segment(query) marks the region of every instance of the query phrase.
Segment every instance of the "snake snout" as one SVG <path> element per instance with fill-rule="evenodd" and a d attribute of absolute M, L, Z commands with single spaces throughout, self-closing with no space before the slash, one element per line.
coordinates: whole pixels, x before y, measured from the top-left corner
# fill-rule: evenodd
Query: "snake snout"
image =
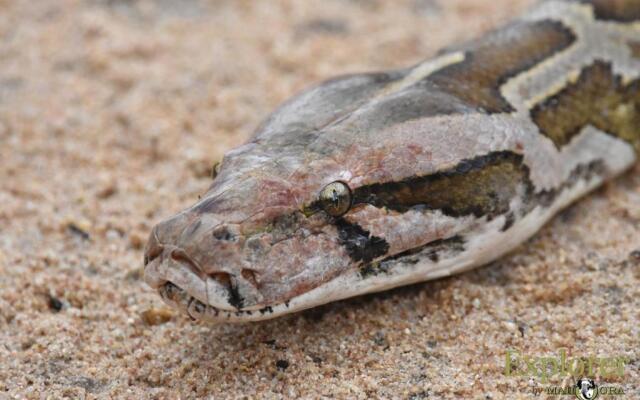
<path fill-rule="evenodd" d="M 145 278 L 146 283 L 159 292 L 166 303 L 184 310 L 194 318 L 217 318 L 218 314 L 230 315 L 244 312 L 249 313 L 264 308 L 264 298 L 261 292 L 261 271 L 252 269 L 245 259 L 243 251 L 244 240 L 238 225 L 220 222 L 216 217 L 208 214 L 198 215 L 194 213 L 186 212 L 160 222 L 152 230 L 144 252 Z"/>
<path fill-rule="evenodd" d="M 146 266 L 163 253 L 164 249 L 168 246 L 177 246 L 180 234 L 188 227 L 193 224 L 196 216 L 189 213 L 180 213 L 155 225 L 151 232 L 145 248 L 144 257 L 144 265 Z"/>

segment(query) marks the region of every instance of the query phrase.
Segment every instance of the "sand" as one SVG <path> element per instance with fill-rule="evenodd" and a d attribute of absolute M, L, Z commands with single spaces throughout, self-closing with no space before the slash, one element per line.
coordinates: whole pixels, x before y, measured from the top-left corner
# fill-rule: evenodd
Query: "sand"
<path fill-rule="evenodd" d="M 0 398 L 371 398 L 428 399 L 448 398 L 509 399 L 533 398 L 532 389 L 547 386 L 535 375 L 509 377 L 504 374 L 506 350 L 514 349 L 531 356 L 554 356 L 564 347 L 572 356 L 627 357 L 623 377 L 597 380 L 626 390 L 627 398 L 640 398 L 640 239 L 640 168 L 610 183 L 559 215 L 541 232 L 510 255 L 486 267 L 459 276 L 341 302 L 264 323 L 213 326 L 192 321 L 168 308 L 142 280 L 142 247 L 153 224 L 193 203 L 209 187 L 209 169 L 228 149 L 243 142 L 274 106 L 305 86 L 338 74 L 407 66 L 433 54 L 441 47 L 479 34 L 523 10 L 531 1 L 439 0 L 212 1 L 130 0 L 0 0 Z M 573 378 L 555 381 L 572 385 Z"/>

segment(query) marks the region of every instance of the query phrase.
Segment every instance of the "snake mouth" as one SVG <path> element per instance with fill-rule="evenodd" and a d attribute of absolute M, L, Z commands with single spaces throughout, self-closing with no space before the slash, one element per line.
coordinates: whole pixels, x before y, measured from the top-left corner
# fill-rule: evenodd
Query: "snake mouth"
<path fill-rule="evenodd" d="M 195 320 L 206 320 L 214 322 L 240 322 L 265 319 L 273 317 L 274 309 L 280 306 L 267 306 L 257 303 L 246 307 L 242 307 L 242 301 L 238 299 L 237 287 L 232 283 L 238 280 L 230 274 L 222 272 L 206 274 L 196 261 L 191 258 L 184 250 L 175 246 L 160 244 L 150 246 L 145 256 L 145 268 L 144 279 L 149 286 L 156 289 L 162 300 L 168 305 L 178 309 L 185 313 Z"/>
<path fill-rule="evenodd" d="M 168 280 L 167 282 L 158 288 L 157 291 L 164 302 L 185 312 L 193 319 L 203 319 L 208 314 L 218 315 L 222 310 L 216 308 L 208 305 L 188 294 L 189 293 Z"/>
<path fill-rule="evenodd" d="M 215 311 L 236 312 L 242 310 L 240 302 L 233 302 L 237 295 L 230 283 L 229 274 L 220 272 L 209 274 L 204 273 L 197 263 L 190 258 L 184 250 L 170 246 L 165 246 L 162 254 L 155 257 L 145 265 L 144 277 L 147 284 L 158 291 L 165 302 L 187 310 L 192 303 L 195 308 L 192 316 L 198 318 L 203 311 L 205 305 Z"/>
<path fill-rule="evenodd" d="M 239 309 L 231 310 L 219 308 L 203 302 L 190 294 L 179 286 L 170 281 L 167 281 L 156 289 L 160 296 L 165 303 L 170 306 L 178 309 L 185 313 L 194 320 L 203 320 L 211 322 L 238 322 L 257 321 L 272 318 L 278 314 L 287 312 L 289 305 L 287 302 L 271 306 L 258 306 L 254 309 Z"/>

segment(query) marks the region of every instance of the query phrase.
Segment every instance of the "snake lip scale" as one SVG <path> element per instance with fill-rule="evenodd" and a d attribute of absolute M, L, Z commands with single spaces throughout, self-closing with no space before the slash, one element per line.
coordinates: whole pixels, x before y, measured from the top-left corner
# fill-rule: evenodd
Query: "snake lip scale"
<path fill-rule="evenodd" d="M 267 319 L 349 297 L 456 274 L 495 260 L 527 240 L 562 208 L 634 165 L 640 150 L 640 0 L 549 0 L 540 2 L 519 18 L 475 40 L 448 48 L 434 58 L 405 69 L 342 76 L 316 85 L 284 103 L 262 123 L 248 143 L 226 153 L 206 194 L 196 204 L 154 226 L 145 249 L 145 282 L 159 293 L 163 301 L 194 318 L 218 322 L 241 322 Z"/>

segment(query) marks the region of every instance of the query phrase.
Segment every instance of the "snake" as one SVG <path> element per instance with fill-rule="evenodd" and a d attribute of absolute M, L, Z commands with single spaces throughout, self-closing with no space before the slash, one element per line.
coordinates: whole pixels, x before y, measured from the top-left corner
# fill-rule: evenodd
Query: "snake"
<path fill-rule="evenodd" d="M 522 15 L 473 40 L 445 48 L 431 58 L 407 68 L 342 76 L 322 82 L 287 100 L 260 124 L 252 137 L 242 145 L 227 152 L 216 167 L 210 188 L 195 204 L 154 225 L 144 250 L 144 280 L 168 304 L 194 319 L 216 322 L 241 322 L 265 320 L 346 298 L 455 275 L 498 259 L 532 237 L 541 227 L 563 208 L 634 165 L 640 151 L 640 0 L 547 0 L 536 3 Z"/>

